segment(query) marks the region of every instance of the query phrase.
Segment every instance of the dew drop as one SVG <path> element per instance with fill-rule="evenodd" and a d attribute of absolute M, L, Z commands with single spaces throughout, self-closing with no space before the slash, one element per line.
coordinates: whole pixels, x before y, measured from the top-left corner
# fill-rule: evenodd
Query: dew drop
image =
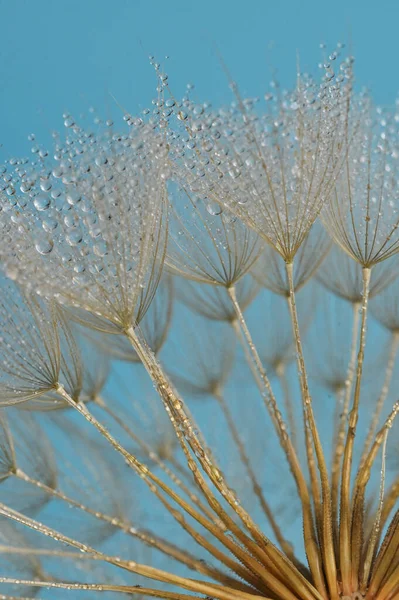
<path fill-rule="evenodd" d="M 50 206 L 51 202 L 49 197 L 48 196 L 43 194 L 40 194 L 34 198 L 33 204 L 38 211 L 43 211 L 47 210 Z"/>
<path fill-rule="evenodd" d="M 54 242 L 50 239 L 45 239 L 38 241 L 35 245 L 36 250 L 39 254 L 44 255 L 50 254 L 53 249 L 54 246 Z"/>

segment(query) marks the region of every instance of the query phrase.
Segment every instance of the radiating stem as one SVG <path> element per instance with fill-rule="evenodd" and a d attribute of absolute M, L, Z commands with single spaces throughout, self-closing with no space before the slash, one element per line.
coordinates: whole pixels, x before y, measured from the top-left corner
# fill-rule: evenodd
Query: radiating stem
<path fill-rule="evenodd" d="M 141 437 L 136 434 L 123 418 L 118 415 L 114 409 L 110 408 L 106 402 L 101 397 L 96 397 L 95 402 L 105 412 L 125 431 L 130 438 L 134 440 L 147 457 L 154 462 L 168 475 L 175 485 L 181 489 L 190 499 L 198 507 L 211 519 L 218 523 L 218 525 L 223 527 L 223 525 L 220 521 L 200 500 L 176 475 L 165 463 L 159 456 Z"/>
<path fill-rule="evenodd" d="M 200 543 L 214 555 L 245 579 L 251 582 L 251 575 L 220 552 L 190 527 L 176 510 L 174 510 L 159 491 L 158 487 L 170 497 L 190 515 L 195 519 L 232 552 L 238 557 L 244 565 L 248 561 L 253 564 L 252 558 L 241 550 L 239 546 L 214 524 L 210 522 L 190 505 L 154 474 L 133 455 L 128 452 L 108 431 L 104 425 L 97 420 L 84 403 L 74 401 L 60 384 L 57 388 L 57 393 L 91 423 L 116 451 L 122 455 L 128 463 L 147 484 L 151 490 L 172 515 L 193 538 Z M 234 522 L 230 520 L 229 525 L 230 529 L 234 529 Z M 216 502 L 213 496 L 211 501 Z"/>
<path fill-rule="evenodd" d="M 19 579 L 8 577 L 0 577 L 0 584 L 22 585 L 32 587 L 42 587 L 52 589 L 61 589 L 70 591 L 77 590 L 75 591 L 116 592 L 122 594 L 146 596 L 171 600 L 194 600 L 199 597 L 185 594 L 181 594 L 148 588 L 139 585 L 137 586 L 121 585 L 100 583 L 96 584 L 92 583 L 61 582 L 47 581 L 34 579 L 34 580 Z M 1 595 L 0 599 L 7 598 L 11 599 L 13 598 Z"/>
<path fill-rule="evenodd" d="M 398 474 L 391 484 L 388 490 L 385 495 L 384 500 L 382 513 L 381 518 L 381 527 L 384 527 L 387 521 L 389 516 L 395 505 L 399 497 L 399 476 Z"/>
<path fill-rule="evenodd" d="M 237 506 L 238 500 L 227 486 L 223 476 L 200 436 L 199 429 L 193 418 L 189 413 L 184 401 L 175 390 L 152 351 L 147 345 L 141 334 L 131 326 L 126 332 L 127 337 L 136 351 L 153 382 L 160 396 L 181 445 L 189 445 L 197 457 L 208 476 L 219 491 L 223 490 L 224 495 L 232 504 Z M 184 440 L 180 434 L 184 431 Z"/>
<path fill-rule="evenodd" d="M 89 507 L 77 501 L 58 490 L 50 487 L 39 481 L 29 476 L 18 468 L 14 475 L 19 479 L 46 492 L 50 496 L 59 499 L 67 504 L 76 508 L 98 520 L 111 525 L 128 535 L 140 540 L 148 546 L 156 549 L 183 564 L 193 570 L 212 577 L 216 580 L 231 585 L 234 580 L 215 569 L 206 565 L 186 550 L 183 550 L 151 532 L 147 532 L 137 529 L 131 524 L 120 519 L 121 518 L 111 516 Z"/>
<path fill-rule="evenodd" d="M 297 364 L 302 396 L 306 434 L 308 423 L 316 454 L 318 468 L 320 473 L 322 496 L 322 509 L 320 529 L 322 535 L 321 544 L 327 581 L 331 600 L 338 600 L 337 570 L 335 558 L 332 522 L 331 496 L 328 471 L 318 431 L 313 412 L 312 402 L 309 389 L 306 367 L 303 352 L 296 305 L 295 288 L 292 262 L 286 262 L 286 271 L 289 288 L 288 300 L 296 349 Z M 318 486 L 314 470 L 312 474 L 313 460 L 309 445 L 310 440 L 307 439 L 308 456 L 312 485 L 315 494 Z"/>
<path fill-rule="evenodd" d="M 381 517 L 384 498 L 385 478 L 385 473 L 386 447 L 388 435 L 388 430 L 386 430 L 384 434 L 382 453 L 382 462 L 380 486 L 380 491 L 378 508 L 376 514 L 370 536 L 368 542 L 365 556 L 360 567 L 361 578 L 360 579 L 360 591 L 364 594 L 366 591 L 373 559 L 374 560 L 381 528 Z"/>
<path fill-rule="evenodd" d="M 384 424 L 377 434 L 373 443 L 365 459 L 363 467 L 359 472 L 355 484 L 352 514 L 351 533 L 352 567 L 352 587 L 357 589 L 359 582 L 359 577 L 365 564 L 364 557 L 362 556 L 363 540 L 363 525 L 365 509 L 364 510 L 366 486 L 369 480 L 373 464 L 381 447 L 386 441 L 386 437 L 393 424 L 394 421 L 399 412 L 399 401 L 393 407 Z M 368 549 L 370 549 L 371 541 L 369 540 Z"/>
<path fill-rule="evenodd" d="M 369 583 L 368 590 L 366 596 L 366 600 L 371 600 L 375 598 L 381 584 L 386 577 L 391 567 L 398 555 L 399 547 L 399 510 L 397 510 L 389 526 L 377 557 L 373 566 L 373 570 L 371 579 Z"/>
<path fill-rule="evenodd" d="M 357 424 L 364 356 L 364 352 L 366 339 L 367 314 L 371 272 L 370 268 L 363 268 L 363 296 L 361 310 L 361 324 L 358 355 L 357 357 L 356 378 L 354 397 L 350 414 L 343 459 L 341 481 L 340 514 L 340 565 L 342 578 L 343 594 L 348 595 L 352 592 L 351 573 L 351 503 L 350 494 L 351 472 L 354 442 Z"/>
<path fill-rule="evenodd" d="M 286 596 L 289 592 L 281 581 L 288 582 L 284 573 L 289 573 L 290 581 L 299 594 L 305 593 L 309 595 L 309 584 L 292 563 L 274 547 L 245 510 L 241 506 L 235 494 L 228 488 L 222 475 L 213 462 L 205 448 L 200 445 L 191 420 L 187 415 L 184 403 L 174 390 L 154 355 L 141 337 L 140 332 L 130 327 L 126 333 L 156 386 L 161 398 L 170 417 L 190 467 L 198 483 L 212 506 L 238 538 L 250 552 L 254 552 L 263 561 L 267 557 L 273 561 L 277 577 L 269 570 L 258 573 L 272 590 Z M 194 462 L 189 456 L 186 442 L 195 454 L 204 470 L 216 488 L 237 514 L 257 543 L 252 542 L 227 514 L 207 487 Z M 315 539 L 306 535 L 305 542 L 311 554 L 311 563 L 319 581 L 322 582 L 322 578 Z M 302 485 L 302 493 L 309 493 L 304 479 Z M 184 431 L 185 444 L 182 438 L 181 427 Z M 309 530 L 309 522 L 305 522 L 305 528 Z M 297 469 L 301 471 L 298 463 Z M 313 587 L 313 593 L 317 593 Z"/>
<path fill-rule="evenodd" d="M 287 427 L 278 408 L 276 399 L 269 380 L 265 371 L 236 297 L 235 287 L 230 287 L 228 291 L 240 326 L 248 347 L 252 365 L 256 374 L 255 379 L 256 383 L 261 383 L 260 391 L 266 407 L 276 430 L 281 446 L 285 453 L 297 486 L 302 505 L 305 547 L 309 564 L 316 587 L 324 597 L 328 596 L 324 581 L 319 552 L 315 535 L 313 518 L 308 486 L 290 437 L 287 432 Z"/>
<path fill-rule="evenodd" d="M 353 317 L 352 334 L 350 357 L 346 375 L 344 400 L 334 449 L 332 467 L 331 485 L 332 495 L 332 510 L 333 526 L 337 527 L 339 498 L 340 471 L 342 455 L 344 450 L 345 430 L 346 427 L 355 370 L 356 356 L 358 341 L 360 314 L 360 304 L 356 302 L 352 304 Z"/>
<path fill-rule="evenodd" d="M 56 530 L 45 525 L 36 520 L 26 516 L 5 505 L 0 502 L 0 514 L 20 524 L 30 528 L 56 541 L 61 542 L 77 549 L 84 553 L 88 553 L 97 556 L 105 562 L 135 574 L 143 576 L 147 578 L 177 586 L 192 591 L 210 596 L 218 600 L 251 600 L 265 598 L 254 594 L 245 592 L 228 587 L 186 578 L 152 567 L 129 560 L 124 560 L 117 556 L 109 556 L 89 546 L 71 538 L 63 534 Z M 294 596 L 286 600 L 295 600 Z"/>

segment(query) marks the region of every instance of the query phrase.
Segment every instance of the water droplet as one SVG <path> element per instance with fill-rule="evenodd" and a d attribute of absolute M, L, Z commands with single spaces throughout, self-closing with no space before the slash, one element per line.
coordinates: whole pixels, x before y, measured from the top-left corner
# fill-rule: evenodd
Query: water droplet
<path fill-rule="evenodd" d="M 73 117 L 69 115 L 64 120 L 64 126 L 67 128 L 73 127 L 75 124 Z"/>
<path fill-rule="evenodd" d="M 75 246 L 82 242 L 83 238 L 83 237 L 80 231 L 75 230 L 66 236 L 67 243 L 71 246 Z"/>
<path fill-rule="evenodd" d="M 33 204 L 38 211 L 44 211 L 48 209 L 50 207 L 51 203 L 50 198 L 46 195 L 42 194 L 40 194 L 34 198 Z"/>
<path fill-rule="evenodd" d="M 38 253 L 42 255 L 46 255 L 50 253 L 53 249 L 54 245 L 54 242 L 50 239 L 45 239 L 38 241 L 35 245 L 35 247 Z"/>

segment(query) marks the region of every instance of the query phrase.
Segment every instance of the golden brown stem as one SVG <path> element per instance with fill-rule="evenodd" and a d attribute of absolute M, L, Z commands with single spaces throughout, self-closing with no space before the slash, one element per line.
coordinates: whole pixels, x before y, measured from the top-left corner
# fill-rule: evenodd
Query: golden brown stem
<path fill-rule="evenodd" d="M 286 365 L 284 362 L 280 362 L 276 368 L 276 374 L 280 383 L 281 388 L 283 393 L 283 397 L 285 409 L 287 417 L 292 444 L 296 452 L 298 453 L 297 426 L 295 417 L 295 413 L 286 370 Z"/>
<path fill-rule="evenodd" d="M 66 392 L 62 386 L 58 386 L 57 391 L 64 400 L 86 418 L 112 446 L 118 452 L 124 457 L 128 464 L 148 485 L 151 491 L 190 535 L 214 555 L 219 558 L 247 581 L 251 581 L 251 575 L 237 565 L 222 554 L 187 524 L 184 518 L 175 510 L 171 506 L 160 492 L 159 488 L 211 533 L 237 556 L 245 566 L 249 560 L 252 566 L 251 570 L 257 572 L 254 568 L 253 560 L 221 530 L 213 523 L 211 523 L 154 474 L 133 455 L 128 452 L 108 431 L 104 425 L 97 420 L 84 403 L 74 401 Z M 217 502 L 215 498 L 206 496 L 211 505 Z"/>
<path fill-rule="evenodd" d="M 348 595 L 352 593 L 352 582 L 351 575 L 352 567 L 351 562 L 352 558 L 351 553 L 351 502 L 350 497 L 351 469 L 352 465 L 354 441 L 356 433 L 362 375 L 366 337 L 367 315 L 371 272 L 370 268 L 363 268 L 363 297 L 361 311 L 361 324 L 358 355 L 357 360 L 355 389 L 352 409 L 350 413 L 343 460 L 341 479 L 340 516 L 340 563 L 343 591 L 344 595 Z"/>
<path fill-rule="evenodd" d="M 239 582 L 224 574 L 212 567 L 205 565 L 203 561 L 195 557 L 185 549 L 185 551 L 151 532 L 143 531 L 136 528 L 131 524 L 124 521 L 117 517 L 113 517 L 97 510 L 89 507 L 77 501 L 58 490 L 50 487 L 31 477 L 18 468 L 14 475 L 19 479 L 46 492 L 50 496 L 59 499 L 67 504 L 76 508 L 98 520 L 109 524 L 128 535 L 140 540 L 148 546 L 155 548 L 166 555 L 185 565 L 189 568 L 230 586 Z"/>
<path fill-rule="evenodd" d="M 380 486 L 379 502 L 370 536 L 367 543 L 365 556 L 360 566 L 360 591 L 365 594 L 373 561 L 378 547 L 378 542 L 381 529 L 381 517 L 384 498 L 385 474 L 386 445 L 388 434 L 388 430 L 386 430 L 384 435 L 382 453 L 382 462 Z"/>
<path fill-rule="evenodd" d="M 350 355 L 345 384 L 345 393 L 342 411 L 340 417 L 339 426 L 334 450 L 332 466 L 331 488 L 332 498 L 332 511 L 333 527 L 336 528 L 338 519 L 339 492 L 341 469 L 341 461 L 344 448 L 345 432 L 352 388 L 355 371 L 356 356 L 358 341 L 358 334 L 360 318 L 360 304 L 356 302 L 352 304 L 353 316 L 352 337 Z"/>
<path fill-rule="evenodd" d="M 9 577 L 0 577 L 0 583 L 15 585 L 20 585 L 32 587 L 43 587 L 51 589 L 62 589 L 70 591 L 74 590 L 79 591 L 112 592 L 123 594 L 146 596 L 171 600 L 194 600 L 199 597 L 196 596 L 181 594 L 148 588 L 139 585 L 135 586 L 97 583 L 99 584 L 94 584 L 70 582 L 59 582 L 39 580 L 35 579 L 33 580 L 17 579 Z M 7 596 L 2 596 L 0 597 L 4 600 Z"/>
<path fill-rule="evenodd" d="M 254 594 L 236 590 L 225 586 L 221 587 L 210 583 L 190 579 L 169 573 L 156 568 L 141 564 L 134 561 L 127 561 L 115 556 L 109 556 L 87 545 L 77 541 L 45 525 L 34 519 L 28 517 L 0 503 L 0 514 L 59 542 L 61 542 L 76 548 L 82 552 L 98 556 L 101 559 L 108 563 L 130 572 L 158 581 L 171 584 L 195 592 L 210 595 L 218 600 L 251 600 L 265 598 Z"/>
<path fill-rule="evenodd" d="M 261 382 L 260 392 L 277 433 L 281 446 L 284 451 L 292 473 L 294 477 L 302 504 L 304 531 L 304 543 L 311 572 L 317 589 L 326 599 L 328 596 L 324 581 L 324 577 L 321 564 L 319 549 L 316 541 L 313 518 L 308 486 L 290 437 L 287 432 L 287 427 L 278 408 L 276 399 L 269 380 L 265 371 L 236 297 L 235 288 L 231 287 L 228 291 L 244 337 L 248 346 L 253 369 L 257 374 L 254 381 Z"/>
<path fill-rule="evenodd" d="M 366 600 L 371 600 L 375 598 L 378 590 L 381 585 L 397 555 L 399 548 L 399 509 L 394 516 L 389 526 L 373 567 L 372 577 L 371 578 L 366 596 Z"/>
<path fill-rule="evenodd" d="M 126 422 L 123 418 L 118 415 L 114 409 L 110 408 L 106 402 L 101 398 L 96 397 L 95 401 L 101 408 L 105 412 L 124 430 L 131 439 L 133 439 L 150 460 L 151 460 L 166 473 L 174 484 L 182 490 L 199 509 L 211 519 L 218 523 L 219 526 L 223 526 L 217 518 L 200 500 L 197 495 L 193 493 L 165 463 L 153 449 L 149 445 L 145 443 L 143 439 L 138 436 Z"/>
<path fill-rule="evenodd" d="M 368 454 L 365 459 L 363 467 L 359 472 L 355 483 L 352 516 L 351 547 L 352 547 L 352 586 L 357 589 L 359 584 L 359 574 L 365 566 L 365 562 L 362 557 L 363 541 L 364 502 L 366 487 L 370 477 L 372 466 L 381 447 L 385 443 L 388 432 L 391 428 L 396 417 L 399 412 L 399 402 L 394 405 L 390 414 L 382 427 L 376 436 L 375 440 Z M 369 551 L 372 545 L 371 539 L 368 546 Z M 375 537 L 374 544 L 375 544 L 377 537 Z"/>
<path fill-rule="evenodd" d="M 384 527 L 387 521 L 389 516 L 395 505 L 399 497 L 399 477 L 398 475 L 390 486 L 388 490 L 385 495 L 381 517 L 381 527 Z"/>
<path fill-rule="evenodd" d="M 317 459 L 317 465 L 320 473 L 322 497 L 322 504 L 318 529 L 321 533 L 321 544 L 324 566 L 331 600 L 338 600 L 338 594 L 337 571 L 334 548 L 334 541 L 332 523 L 332 517 L 331 496 L 328 471 L 323 450 L 313 412 L 312 402 L 308 384 L 306 367 L 303 352 L 295 298 L 295 288 L 293 274 L 293 263 L 286 263 L 286 271 L 289 288 L 288 300 L 296 349 L 297 365 L 302 395 L 305 431 L 307 435 L 309 428 Z M 308 459 L 313 493 L 317 495 L 318 485 L 317 477 L 313 467 L 313 458 L 310 446 L 310 441 L 307 436 Z"/>
<path fill-rule="evenodd" d="M 296 588 L 301 596 L 305 589 L 309 596 L 309 584 L 292 564 L 270 542 L 254 522 L 248 513 L 243 509 L 235 495 L 227 486 L 223 477 L 204 447 L 199 443 L 192 421 L 187 415 L 184 403 L 175 392 L 154 355 L 136 330 L 131 328 L 126 332 L 156 386 L 173 423 L 181 425 L 174 428 L 182 448 L 186 455 L 187 462 L 210 505 L 246 547 L 264 560 L 265 552 L 276 563 L 277 577 L 272 574 L 271 570 L 263 569 L 256 565 L 256 569 L 269 588 L 285 597 L 291 593 L 281 581 L 290 582 L 297 581 Z M 252 542 L 227 514 L 211 492 L 199 472 L 195 462 L 190 457 L 187 446 L 191 448 L 208 477 L 239 517 L 244 525 L 258 543 Z M 185 441 L 183 440 L 181 428 L 183 428 Z M 317 594 L 316 589 L 312 588 L 313 594 Z M 289 571 L 289 578 L 283 574 Z"/>

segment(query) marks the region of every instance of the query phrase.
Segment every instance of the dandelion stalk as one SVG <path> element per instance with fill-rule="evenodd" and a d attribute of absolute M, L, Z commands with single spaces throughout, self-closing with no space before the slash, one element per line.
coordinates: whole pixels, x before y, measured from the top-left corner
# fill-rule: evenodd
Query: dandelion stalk
<path fill-rule="evenodd" d="M 62 589 L 70 591 L 74 590 L 79 591 L 114 592 L 118 592 L 123 594 L 136 595 L 159 598 L 167 600 L 193 600 L 199 596 L 183 594 L 148 588 L 143 586 L 115 585 L 99 583 L 98 584 L 76 583 L 29 580 L 15 579 L 7 577 L 0 577 L 0 583 L 16 584 L 37 587 L 44 587 L 50 589 Z M 6 596 L 0 596 L 3 598 L 11 598 Z"/>
<path fill-rule="evenodd" d="M 335 528 L 336 526 L 338 517 L 339 489 L 341 470 L 340 471 L 341 460 L 345 445 L 345 430 L 349 408 L 353 381 L 355 373 L 356 357 L 359 330 L 360 314 L 360 306 L 356 301 L 352 305 L 353 320 L 352 329 L 352 338 L 350 350 L 350 356 L 345 383 L 345 388 L 343 405 L 339 420 L 338 430 L 335 438 L 332 467 L 331 485 L 332 501 L 332 519 Z"/>
<path fill-rule="evenodd" d="M 60 385 L 57 391 L 66 401 L 71 406 L 83 415 L 87 421 L 93 425 L 99 432 L 111 445 L 114 449 L 124 457 L 127 462 L 138 474 L 146 482 L 150 489 L 179 522 L 192 536 L 197 541 L 199 541 L 216 556 L 226 563 L 238 573 L 241 569 L 222 555 L 210 544 L 205 541 L 188 526 L 170 506 L 159 492 L 157 488 L 158 487 L 176 502 L 189 514 L 208 530 L 244 562 L 249 562 L 253 570 L 255 562 L 247 555 L 238 549 L 240 548 L 224 535 L 224 530 L 221 530 L 215 525 L 206 520 L 201 514 L 196 511 L 166 485 L 135 457 L 124 449 L 119 443 L 97 419 L 90 412 L 85 404 L 80 402 L 76 403 L 66 392 Z M 220 504 L 218 507 L 222 520 L 227 520 L 229 528 L 237 532 L 241 535 L 241 531 L 234 524 L 234 523 L 222 510 Z M 207 490 L 204 483 L 200 481 L 203 491 L 213 498 Z M 247 538 L 241 536 L 243 541 Z M 259 568 L 254 570 L 259 571 Z"/>
<path fill-rule="evenodd" d="M 229 527 L 248 548 L 252 552 L 254 552 L 261 558 L 270 553 L 273 561 L 277 561 L 279 568 L 289 572 L 291 577 L 295 579 L 300 590 L 304 585 L 306 581 L 292 566 L 288 561 L 284 561 L 283 556 L 276 551 L 255 524 L 246 511 L 242 508 L 226 485 L 218 470 L 213 465 L 203 448 L 199 446 L 192 431 L 192 425 L 188 423 L 188 434 L 189 443 L 193 450 L 200 459 L 201 464 L 214 485 L 222 494 L 260 545 L 253 544 L 240 530 L 222 509 L 221 505 L 217 502 L 217 512 Z M 135 349 L 160 392 L 161 397 L 166 401 L 166 406 L 169 410 L 176 411 L 180 423 L 187 423 L 187 417 L 182 409 L 182 402 L 176 398 L 167 379 L 156 360 L 141 341 L 134 330 L 129 330 L 127 333 Z M 199 486 L 207 497 L 211 497 L 197 468 L 187 453 L 183 442 L 181 445 L 186 454 L 189 466 L 193 473 Z M 264 573 L 267 583 L 273 590 L 277 584 L 281 594 L 282 587 L 275 580 L 271 573 Z M 216 501 L 213 497 L 212 504 Z"/>
<path fill-rule="evenodd" d="M 209 576 L 220 582 L 228 585 L 236 582 L 216 569 L 206 566 L 197 558 L 190 553 L 174 545 L 151 532 L 141 531 L 129 523 L 122 520 L 116 517 L 105 514 L 95 509 L 89 507 L 77 501 L 58 490 L 54 489 L 31 477 L 19 469 L 13 474 L 19 479 L 42 490 L 51 497 L 60 499 L 68 505 L 74 507 L 98 520 L 109 524 L 128 535 L 140 540 L 150 547 L 153 547 L 168 556 L 187 566 L 193 570 Z"/>
<path fill-rule="evenodd" d="M 241 598 L 248 600 L 261 597 L 255 594 L 251 594 L 241 591 L 237 594 L 233 588 L 224 587 L 219 589 L 216 585 L 204 583 L 182 577 L 145 565 L 143 565 L 131 560 L 126 561 L 116 556 L 107 555 L 89 546 L 71 538 L 59 532 L 0 503 L 0 514 L 57 541 L 68 545 L 74 547 L 84 553 L 88 553 L 96 556 L 106 562 L 129 572 L 162 582 L 173 584 L 198 593 L 210 594 L 219 600 L 232 600 Z"/>
<path fill-rule="evenodd" d="M 338 599 L 337 572 L 334 549 L 332 517 L 331 496 L 328 471 L 316 423 L 314 418 L 311 398 L 308 384 L 306 368 L 304 359 L 295 299 L 295 290 L 293 276 L 293 263 L 286 262 L 286 271 L 290 291 L 288 299 L 292 323 L 297 355 L 297 363 L 303 401 L 305 425 L 308 421 L 317 459 L 317 465 L 320 472 L 322 496 L 322 514 L 320 514 L 321 522 L 323 556 L 329 590 L 332 599 Z M 318 485 L 311 470 L 312 481 L 312 485 Z M 310 456 L 309 463 L 311 465 L 312 458 Z"/>
<path fill-rule="evenodd" d="M 290 438 L 286 433 L 286 427 L 278 410 L 276 400 L 273 393 L 270 382 L 264 369 L 246 323 L 245 318 L 236 299 L 234 288 L 229 288 L 230 297 L 249 349 L 252 360 L 266 391 L 267 397 L 262 393 L 268 411 L 277 430 L 280 442 L 285 452 L 297 485 L 303 509 L 303 513 L 305 536 L 305 545 L 311 570 L 318 589 L 325 590 L 321 569 L 319 553 L 315 537 L 310 499 L 306 481 L 305 480 Z"/>
<path fill-rule="evenodd" d="M 368 268 L 363 268 L 363 298 L 361 310 L 361 319 L 359 345 L 356 370 L 356 378 L 353 403 L 349 418 L 348 430 L 346 440 L 343 461 L 341 480 L 340 517 L 340 566 L 342 574 L 343 588 L 345 594 L 350 593 L 351 587 L 351 569 L 352 565 L 350 531 L 351 520 L 350 509 L 350 481 L 354 441 L 358 417 L 361 384 L 366 336 L 367 314 L 371 270 Z"/>
<path fill-rule="evenodd" d="M 364 505 L 365 490 L 370 477 L 371 468 L 376 458 L 378 451 L 385 442 L 387 434 L 399 412 L 399 402 L 397 402 L 392 409 L 383 426 L 378 433 L 366 458 L 363 466 L 359 471 L 356 483 L 353 505 L 351 540 L 352 550 L 352 585 L 355 589 L 359 584 L 358 577 L 361 570 L 361 562 L 362 558 L 361 553 L 363 531 Z"/>
<path fill-rule="evenodd" d="M 170 478 L 173 483 L 181 489 L 200 510 L 210 518 L 214 520 L 215 516 L 200 500 L 176 475 L 165 463 L 144 441 L 140 436 L 136 435 L 132 429 L 126 424 L 125 420 L 118 415 L 114 409 L 110 408 L 106 402 L 102 398 L 97 396 L 94 400 L 96 404 L 118 424 L 127 434 L 127 435 L 137 443 L 141 450 L 143 450 L 147 457 L 154 461 Z"/>
<path fill-rule="evenodd" d="M 287 368 L 286 364 L 281 360 L 276 366 L 276 373 L 282 389 L 284 401 L 285 410 L 287 415 L 287 420 L 289 427 L 290 435 L 292 442 L 292 444 L 296 452 L 298 452 L 297 427 L 295 420 L 294 407 L 293 408 L 292 396 L 290 391 L 288 378 L 287 375 Z"/>
<path fill-rule="evenodd" d="M 384 499 L 385 476 L 386 470 L 385 460 L 386 456 L 386 447 L 388 436 L 388 429 L 386 429 L 383 435 L 382 452 L 382 463 L 379 500 L 378 504 L 378 508 L 368 542 L 367 547 L 367 551 L 360 569 L 360 584 L 359 588 L 361 593 L 365 594 L 369 578 L 373 560 L 375 559 L 377 545 L 381 528 L 381 518 Z"/>

